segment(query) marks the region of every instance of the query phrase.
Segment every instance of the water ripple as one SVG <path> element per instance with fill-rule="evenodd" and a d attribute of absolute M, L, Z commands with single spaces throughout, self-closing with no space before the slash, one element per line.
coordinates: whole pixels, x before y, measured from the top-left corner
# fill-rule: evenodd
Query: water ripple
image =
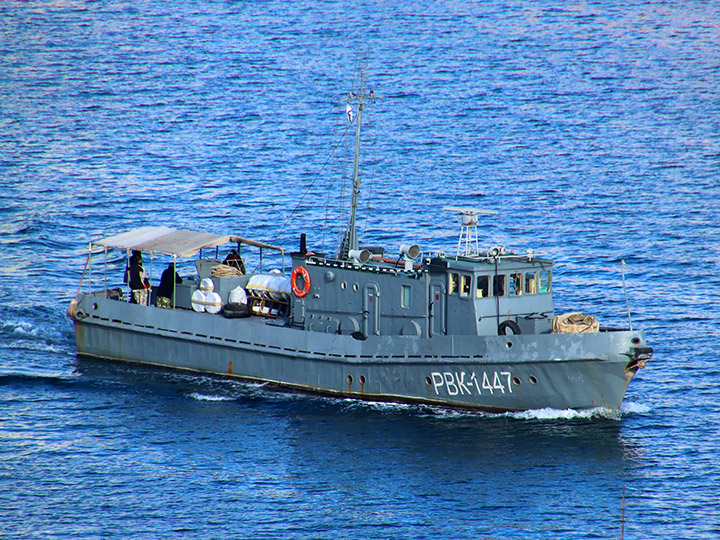
<path fill-rule="evenodd" d="M 205 537 L 532 538 L 618 537 L 622 487 L 626 487 L 626 530 L 635 536 L 717 538 L 718 396 L 719 279 L 720 121 L 717 15 L 704 4 L 621 0 L 600 4 L 530 5 L 502 2 L 413 4 L 269 3 L 174 2 L 171 6 L 147 3 L 30 2 L 0 5 L 0 67 L 0 243 L 3 247 L 0 345 L 0 453 L 3 532 L 11 537 L 173 537 L 202 529 Z M 313 248 L 333 252 L 344 225 L 352 156 L 343 140 L 343 104 L 359 57 L 367 56 L 369 80 L 378 97 L 367 111 L 360 225 L 364 243 L 395 249 L 403 242 L 419 243 L 424 251 L 456 249 L 458 226 L 444 205 L 465 205 L 500 210 L 480 225 L 481 242 L 535 249 L 553 256 L 557 310 L 584 310 L 613 326 L 627 324 L 619 261 L 624 260 L 633 325 L 644 328 L 657 355 L 632 383 L 621 412 L 539 410 L 498 415 L 310 397 L 249 385 L 75 358 L 72 328 L 64 313 L 84 266 L 89 241 L 148 223 L 233 233 L 294 247 L 302 231 Z M 122 260 L 110 258 L 109 270 L 120 276 Z"/>

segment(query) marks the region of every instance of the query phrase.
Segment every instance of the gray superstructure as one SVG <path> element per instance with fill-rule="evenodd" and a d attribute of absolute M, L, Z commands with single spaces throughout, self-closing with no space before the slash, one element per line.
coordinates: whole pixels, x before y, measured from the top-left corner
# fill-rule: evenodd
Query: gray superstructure
<path fill-rule="evenodd" d="M 476 226 L 480 209 L 448 207 L 461 218 L 462 228 L 456 254 L 438 252 L 422 254 L 416 245 L 398 246 L 399 257 L 387 257 L 384 249 L 359 247 L 354 219 L 360 187 L 358 168 L 360 122 L 367 97 L 361 92 L 349 96 L 357 102 L 356 153 L 350 221 L 336 257 L 307 251 L 303 237 L 299 251 L 291 254 L 291 273 L 255 272 L 230 276 L 218 255 L 221 246 L 267 250 L 282 248 L 236 236 L 180 231 L 164 227 L 147 227 L 91 243 L 86 271 L 92 269 L 92 259 L 113 249 L 142 252 L 172 260 L 194 257 L 197 277 L 174 286 L 170 309 L 155 307 L 153 290 L 149 306 L 129 303 L 121 290 L 106 285 L 100 290 L 79 293 L 67 312 L 74 321 L 78 354 L 194 371 L 276 384 L 286 388 L 367 399 L 415 402 L 498 411 L 550 408 L 619 408 L 630 380 L 652 355 L 642 331 L 588 327 L 589 332 L 558 333 L 552 295 L 552 262 L 528 252 L 508 254 L 501 245 L 480 250 Z M 216 257 L 202 255 L 214 247 Z"/>

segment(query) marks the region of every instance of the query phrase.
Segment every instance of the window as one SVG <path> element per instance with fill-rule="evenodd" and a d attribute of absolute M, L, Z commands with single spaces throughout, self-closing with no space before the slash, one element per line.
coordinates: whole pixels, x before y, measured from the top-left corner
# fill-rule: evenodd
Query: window
<path fill-rule="evenodd" d="M 514 273 L 510 275 L 510 287 L 508 293 L 509 296 L 518 296 L 522 294 L 523 283 L 523 279 L 522 273 Z"/>
<path fill-rule="evenodd" d="M 528 272 L 525 276 L 525 294 L 536 294 L 537 290 L 537 278 L 535 272 Z"/>
<path fill-rule="evenodd" d="M 489 276 L 478 276 L 477 279 L 476 297 L 478 298 L 489 297 Z"/>
<path fill-rule="evenodd" d="M 503 274 L 499 274 L 494 276 L 493 285 L 493 296 L 504 296 L 506 289 L 506 276 Z"/>
<path fill-rule="evenodd" d="M 401 307 L 406 308 L 411 308 L 411 287 L 408 285 L 401 285 Z"/>
<path fill-rule="evenodd" d="M 461 279 L 460 284 L 460 296 L 465 298 L 470 297 L 471 293 L 471 289 L 472 277 L 468 275 L 461 275 L 460 278 Z"/>
<path fill-rule="evenodd" d="M 457 294 L 459 282 L 459 273 L 451 273 L 449 275 L 448 294 L 451 295 Z"/>
<path fill-rule="evenodd" d="M 538 288 L 540 293 L 546 293 L 551 291 L 551 275 L 549 270 L 541 270 L 539 273 L 539 279 Z"/>

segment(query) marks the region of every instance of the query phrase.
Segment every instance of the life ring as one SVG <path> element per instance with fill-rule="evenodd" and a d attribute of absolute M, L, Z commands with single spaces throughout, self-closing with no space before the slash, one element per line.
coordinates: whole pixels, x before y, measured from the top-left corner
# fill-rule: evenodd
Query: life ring
<path fill-rule="evenodd" d="M 506 320 L 501 323 L 498 328 L 498 335 L 517 335 L 521 334 L 521 330 L 518 324 L 514 321 L 510 320 Z M 507 331 L 510 330 L 510 333 Z"/>
<path fill-rule="evenodd" d="M 310 277 L 308 271 L 302 266 L 297 266 L 293 271 L 291 275 L 291 285 L 293 293 L 299 298 L 305 297 L 308 293 L 310 289 Z M 297 279 L 298 275 L 301 275 L 304 281 L 304 285 L 302 289 L 297 286 Z"/>

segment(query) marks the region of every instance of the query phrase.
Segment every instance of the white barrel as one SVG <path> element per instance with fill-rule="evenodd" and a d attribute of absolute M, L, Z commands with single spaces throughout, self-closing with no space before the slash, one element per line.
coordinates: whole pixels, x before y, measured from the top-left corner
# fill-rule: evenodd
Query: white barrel
<path fill-rule="evenodd" d="M 191 301 L 192 307 L 194 311 L 199 312 L 205 312 L 205 294 L 202 290 L 197 290 L 192 294 Z"/>
<path fill-rule="evenodd" d="M 230 303 L 247 304 L 247 295 L 244 288 L 239 286 L 230 291 L 228 298 L 228 302 Z"/>
<path fill-rule="evenodd" d="M 214 284 L 211 278 L 205 278 L 201 280 L 200 286 L 200 290 L 207 292 L 213 291 L 214 289 Z"/>
<path fill-rule="evenodd" d="M 208 313 L 215 314 L 219 313 L 222 307 L 222 302 L 221 298 L 219 294 L 211 291 L 205 294 L 205 309 Z"/>

